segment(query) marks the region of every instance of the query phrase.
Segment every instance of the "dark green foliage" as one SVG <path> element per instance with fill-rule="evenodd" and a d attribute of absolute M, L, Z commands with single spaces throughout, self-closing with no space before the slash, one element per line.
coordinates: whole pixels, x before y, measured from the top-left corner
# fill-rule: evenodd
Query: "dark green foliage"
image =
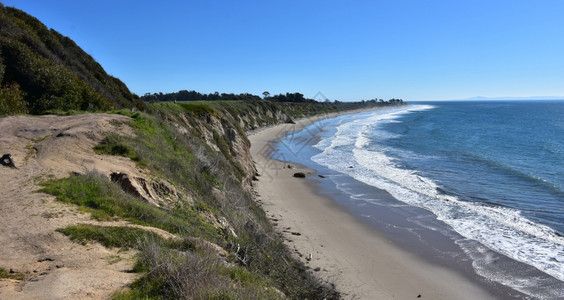
<path fill-rule="evenodd" d="M 27 103 L 24 99 L 24 94 L 17 83 L 13 83 L 5 86 L 0 86 L 0 116 L 5 115 L 24 114 L 28 112 Z"/>
<path fill-rule="evenodd" d="M 148 93 L 140 98 L 144 101 L 205 101 L 236 100 L 260 100 L 262 99 L 258 96 L 247 93 L 238 94 L 238 95 L 231 93 L 221 93 L 221 94 L 217 92 L 208 94 L 203 94 L 195 91 L 182 90 L 174 93 L 154 93 L 152 94 Z"/>
<path fill-rule="evenodd" d="M 288 93 L 275 95 L 271 96 L 269 92 L 263 92 L 264 98 L 259 96 L 247 93 L 238 94 L 228 93 L 221 93 L 216 92 L 212 94 L 204 94 L 194 91 L 182 90 L 178 92 L 168 93 L 147 93 L 139 99 L 149 102 L 170 102 L 174 101 L 193 102 L 237 101 L 259 102 L 266 99 L 268 102 L 287 103 L 320 104 L 333 107 L 335 109 L 341 110 L 348 109 L 343 106 L 355 105 L 357 108 L 375 106 L 386 106 L 404 103 L 402 99 L 391 99 L 386 102 L 382 99 L 376 99 L 358 102 L 343 102 L 336 100 L 332 102 L 324 97 L 323 95 L 319 94 L 315 97 L 323 99 L 314 99 L 306 98 L 302 93 Z"/>
<path fill-rule="evenodd" d="M 132 95 L 124 84 L 119 80 L 105 73 L 102 67 L 90 56 L 83 51 L 70 39 L 63 36 L 54 30 L 50 30 L 38 20 L 17 9 L 6 7 L 0 7 L 0 89 L 4 90 L 16 85 L 24 92 L 20 94 L 25 104 L 26 112 L 37 114 L 52 111 L 56 112 L 74 110 L 88 111 L 97 110 L 108 110 L 114 107 L 143 107 L 142 103 Z M 0 97 L 1 105 L 0 115 L 22 112 L 21 105 L 4 97 Z"/>

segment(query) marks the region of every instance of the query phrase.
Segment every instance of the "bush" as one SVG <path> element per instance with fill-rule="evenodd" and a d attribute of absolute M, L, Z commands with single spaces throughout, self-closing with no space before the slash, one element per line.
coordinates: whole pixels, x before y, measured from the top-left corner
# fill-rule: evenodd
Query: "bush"
<path fill-rule="evenodd" d="M 22 92 L 18 84 L 13 83 L 5 87 L 0 87 L 0 116 L 7 115 L 24 114 L 28 113 L 27 104 L 24 99 L 25 93 Z"/>
<path fill-rule="evenodd" d="M 135 270 L 145 272 L 144 276 L 133 285 L 130 291 L 116 294 L 114 299 L 138 299 L 142 298 L 175 299 L 282 299 L 282 295 L 258 274 L 253 274 L 239 267 L 229 267 L 215 255 L 208 253 L 201 254 L 190 251 L 180 251 L 170 248 L 156 240 L 147 237 L 141 245 L 141 251 Z"/>
<path fill-rule="evenodd" d="M 139 159 L 131 148 L 128 144 L 126 138 L 112 133 L 107 136 L 102 140 L 100 144 L 94 147 L 94 151 L 98 154 L 104 154 L 121 156 L 130 158 L 135 161 L 139 161 Z"/>

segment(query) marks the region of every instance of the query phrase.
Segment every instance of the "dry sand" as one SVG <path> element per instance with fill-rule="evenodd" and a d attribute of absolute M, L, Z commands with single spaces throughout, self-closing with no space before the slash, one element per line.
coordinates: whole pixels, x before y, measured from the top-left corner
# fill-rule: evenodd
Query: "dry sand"
<path fill-rule="evenodd" d="M 336 116 L 332 114 L 319 117 L 299 120 L 296 124 L 282 124 L 264 129 L 250 134 L 251 152 L 261 176 L 255 186 L 258 196 L 269 216 L 277 225 L 278 230 L 284 234 L 288 246 L 321 278 L 335 284 L 346 299 L 442 299 L 490 299 L 494 298 L 485 290 L 453 271 L 428 263 L 415 255 L 397 247 L 384 236 L 357 219 L 329 198 L 316 194 L 316 179 L 305 179 L 292 177 L 295 172 L 309 173 L 308 177 L 315 178 L 314 170 L 286 168 L 289 163 L 273 160 L 269 157 L 274 141 L 284 136 L 288 131 L 301 129 L 305 126 L 323 118 Z"/>

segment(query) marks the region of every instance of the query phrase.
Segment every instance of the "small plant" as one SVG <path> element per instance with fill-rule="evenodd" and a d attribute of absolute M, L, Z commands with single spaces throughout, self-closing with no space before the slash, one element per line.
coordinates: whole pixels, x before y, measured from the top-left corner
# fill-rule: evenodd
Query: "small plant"
<path fill-rule="evenodd" d="M 127 143 L 126 138 L 112 133 L 107 136 L 102 140 L 100 144 L 96 145 L 93 149 L 98 154 L 102 154 L 115 155 L 119 156 L 128 157 L 137 162 L 139 159 L 131 148 Z"/>
<path fill-rule="evenodd" d="M 111 265 L 115 264 L 124 260 L 125 259 L 118 255 L 113 255 L 109 257 L 108 258 L 108 263 Z"/>
<path fill-rule="evenodd" d="M 3 278 L 7 279 L 22 280 L 24 279 L 24 275 L 20 273 L 13 273 L 12 271 L 8 272 L 3 268 L 0 268 L 0 279 L 4 279 Z"/>
<path fill-rule="evenodd" d="M 123 248 L 127 249 L 132 248 L 138 248 L 140 244 L 139 241 L 145 238 L 157 239 L 161 239 L 157 234 L 143 230 L 143 229 L 131 227 L 122 227 L 98 226 L 86 224 L 81 224 L 58 229 L 58 231 L 68 236 L 73 241 L 86 245 L 88 241 L 98 242 L 109 248 Z"/>

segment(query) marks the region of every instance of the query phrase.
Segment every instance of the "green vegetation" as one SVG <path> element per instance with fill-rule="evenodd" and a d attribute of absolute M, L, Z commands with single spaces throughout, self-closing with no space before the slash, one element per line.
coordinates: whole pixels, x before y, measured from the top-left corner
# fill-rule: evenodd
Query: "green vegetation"
<path fill-rule="evenodd" d="M 194 90 L 190 91 L 182 90 L 178 92 L 168 93 L 148 93 L 139 98 L 144 101 L 151 102 L 195 101 L 200 102 L 205 101 L 209 102 L 216 101 L 250 101 L 254 102 L 262 100 L 265 100 L 269 102 L 298 103 L 320 103 L 320 101 L 327 104 L 339 105 L 346 102 L 335 100 L 332 102 L 319 93 L 315 98 L 321 98 L 319 99 L 312 99 L 304 97 L 304 95 L 300 93 L 289 93 L 273 95 L 266 91 L 262 93 L 264 97 L 262 99 L 260 96 L 247 93 L 238 94 L 228 93 L 221 93 L 217 92 L 208 94 L 203 94 Z M 363 100 L 355 104 L 365 104 L 381 106 L 393 105 L 403 103 L 403 99 L 391 99 L 386 102 L 382 99 L 375 98 L 367 101 Z"/>
<path fill-rule="evenodd" d="M 57 230 L 70 237 L 71 240 L 78 242 L 84 245 L 89 241 L 99 242 L 106 247 L 111 248 L 139 248 L 141 239 L 151 239 L 156 240 L 161 239 L 157 234 L 143 230 L 143 229 L 131 227 L 108 227 L 85 224 L 80 224 L 82 225 L 69 226 Z"/>
<path fill-rule="evenodd" d="M 163 229 L 173 233 L 181 233 L 193 236 L 202 236 L 213 240 L 217 235 L 215 228 L 204 221 L 194 210 L 186 208 L 167 211 L 143 202 L 121 190 L 119 186 L 111 182 L 103 175 L 93 174 L 85 174 L 67 178 L 50 180 L 42 183 L 44 187 L 40 191 L 57 196 L 58 201 L 75 204 L 83 211 L 91 213 L 93 218 L 99 220 L 109 220 L 121 218 L 137 224 L 150 226 Z"/>
<path fill-rule="evenodd" d="M 24 279 L 24 275 L 20 273 L 8 273 L 4 268 L 0 268 L 0 279 L 9 279 L 22 280 Z"/>
<path fill-rule="evenodd" d="M 260 274 L 250 272 L 240 266 L 230 266 L 215 255 L 209 253 L 210 249 L 203 249 L 204 252 L 182 251 L 167 246 L 157 241 L 148 239 L 141 242 L 141 250 L 135 270 L 139 272 L 145 272 L 145 276 L 133 284 L 130 291 L 118 293 L 113 297 L 117 299 L 141 299 L 145 298 L 158 299 L 280 299 L 284 297 L 274 288 L 269 280 Z"/>
<path fill-rule="evenodd" d="M 127 140 L 123 137 L 112 133 L 105 137 L 102 142 L 94 147 L 94 151 L 98 154 L 102 154 L 115 155 L 120 156 L 127 157 L 135 161 L 139 161 L 139 158 L 135 154 L 129 145 L 127 145 Z"/>
<path fill-rule="evenodd" d="M 0 6 L 0 115 L 27 113 L 39 114 L 49 112 L 64 112 L 72 110 L 88 111 L 107 110 L 113 107 L 144 107 L 143 103 L 133 95 L 120 80 L 109 75 L 103 69 L 91 56 L 87 54 L 70 39 L 47 27 L 35 18 L 15 8 Z"/>
<path fill-rule="evenodd" d="M 147 273 L 134 284 L 132 290 L 115 294 L 114 299 L 136 299 L 148 297 L 158 299 L 201 299 L 206 298 L 237 299 L 275 299 L 281 296 L 272 286 L 271 282 L 265 277 L 238 266 L 230 266 L 219 258 L 210 247 L 203 243 L 199 243 L 188 240 L 179 241 L 165 240 L 158 235 L 138 228 L 124 227 L 108 227 L 88 225 L 76 225 L 57 230 L 70 237 L 74 241 L 84 244 L 90 241 L 98 242 L 107 247 L 133 248 L 141 251 L 133 271 Z"/>

